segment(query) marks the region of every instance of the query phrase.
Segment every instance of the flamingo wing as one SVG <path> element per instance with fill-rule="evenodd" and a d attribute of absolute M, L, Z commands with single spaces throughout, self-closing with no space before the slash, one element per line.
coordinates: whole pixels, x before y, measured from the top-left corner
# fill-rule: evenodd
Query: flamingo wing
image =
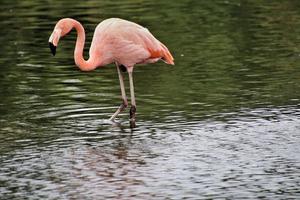
<path fill-rule="evenodd" d="M 148 52 L 142 45 L 134 43 L 133 41 L 122 39 L 124 38 L 114 38 L 111 43 L 113 47 L 112 54 L 115 60 L 119 63 L 125 66 L 129 67 L 133 66 L 138 63 L 141 63 L 152 55 Z"/>
<path fill-rule="evenodd" d="M 133 66 L 134 64 L 141 63 L 155 62 L 160 59 L 164 60 L 167 64 L 174 64 L 172 55 L 169 51 L 166 46 L 159 41 L 145 28 L 135 23 L 129 21 L 116 18 L 112 18 L 104 21 L 101 24 L 100 22 L 99 33 L 101 32 L 101 38 L 105 38 L 107 44 L 111 47 L 110 51 L 115 60 L 126 66 Z"/>

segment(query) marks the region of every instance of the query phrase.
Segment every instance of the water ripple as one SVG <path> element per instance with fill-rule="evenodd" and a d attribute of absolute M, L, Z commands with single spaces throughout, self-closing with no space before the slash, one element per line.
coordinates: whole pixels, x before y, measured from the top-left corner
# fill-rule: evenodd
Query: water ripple
<path fill-rule="evenodd" d="M 274 1 L 270 2 L 254 1 L 241 2 L 227 1 L 157 1 L 141 0 L 120 2 L 91 0 L 72 4 L 68 1 L 3 1 L 0 10 L 1 37 L 0 80 L 0 199 L 260 199 L 297 199 L 299 195 L 300 147 L 300 125 L 299 41 L 299 5 L 294 1 Z M 83 23 L 86 33 L 85 59 L 92 39 L 94 29 L 99 22 L 108 17 L 120 17 L 137 22 L 146 27 L 169 48 L 175 58 L 175 66 L 164 65 L 163 61 L 152 65 L 138 66 L 133 70 L 137 105 L 137 128 L 129 128 L 129 107 L 112 123 L 107 120 L 121 103 L 118 76 L 115 66 L 111 65 L 84 74 L 74 64 L 73 53 L 76 36 L 75 31 L 61 40 L 55 58 L 50 53 L 47 41 L 56 21 L 67 14 Z M 128 76 L 124 73 L 126 90 L 129 97 Z"/>

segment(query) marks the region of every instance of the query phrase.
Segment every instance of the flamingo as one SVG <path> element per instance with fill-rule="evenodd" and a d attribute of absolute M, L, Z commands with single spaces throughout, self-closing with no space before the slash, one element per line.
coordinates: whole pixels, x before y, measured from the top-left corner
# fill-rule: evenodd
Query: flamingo
<path fill-rule="evenodd" d="M 81 23 L 71 18 L 63 18 L 57 22 L 53 31 L 49 39 L 49 44 L 52 54 L 55 55 L 60 38 L 66 35 L 74 28 L 77 32 L 77 37 L 74 55 L 75 64 L 83 71 L 90 71 L 102 66 L 112 63 L 116 64 L 121 90 L 122 103 L 110 118 L 110 121 L 114 121 L 120 112 L 124 111 L 128 104 L 124 84 L 124 80 L 122 72 L 128 72 L 130 88 L 131 103 L 130 114 L 130 123 L 132 127 L 135 127 L 136 108 L 136 103 L 134 91 L 133 74 L 133 69 L 136 64 L 153 63 L 162 60 L 168 64 L 174 65 L 173 57 L 166 46 L 158 40 L 150 33 L 148 29 L 133 22 L 118 18 L 110 18 L 99 23 L 95 30 L 89 52 L 89 59 L 85 60 L 83 56 L 83 52 L 85 41 L 85 31 Z"/>

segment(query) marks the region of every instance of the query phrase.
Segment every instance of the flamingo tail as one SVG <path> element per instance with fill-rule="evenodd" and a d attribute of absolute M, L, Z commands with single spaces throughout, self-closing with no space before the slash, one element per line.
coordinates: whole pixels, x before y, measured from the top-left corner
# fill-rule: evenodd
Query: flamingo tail
<path fill-rule="evenodd" d="M 165 45 L 161 43 L 163 58 L 162 56 L 162 60 L 168 64 L 174 65 L 174 59 L 173 57 L 166 46 Z"/>

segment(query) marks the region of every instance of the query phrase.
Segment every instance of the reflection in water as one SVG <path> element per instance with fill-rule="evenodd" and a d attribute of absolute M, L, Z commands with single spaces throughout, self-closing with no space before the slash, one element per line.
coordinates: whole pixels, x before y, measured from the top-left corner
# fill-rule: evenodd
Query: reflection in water
<path fill-rule="evenodd" d="M 68 1 L 53 2 L 35 1 L 3 2 L 1 6 L 0 23 L 6 29 L 1 29 L 0 88 L 0 199 L 71 199 L 182 199 L 186 198 L 195 199 L 226 198 L 230 199 L 259 198 L 280 199 L 297 198 L 299 191 L 300 150 L 299 145 L 300 139 L 299 46 L 299 5 L 296 1 L 272 2 L 248 1 L 190 1 L 174 2 L 126 1 L 118 2 L 93 0 L 71 5 Z M 138 110 L 137 128 L 129 129 L 128 111 L 121 114 L 117 124 L 108 123 L 107 119 L 118 106 L 120 99 L 117 73 L 114 66 L 105 67 L 89 73 L 82 73 L 73 64 L 73 53 L 76 34 L 72 34 L 61 43 L 57 57 L 54 61 L 49 51 L 47 41 L 55 22 L 62 17 L 71 17 L 79 20 L 86 26 L 88 47 L 96 24 L 107 17 L 120 17 L 137 22 L 150 28 L 158 38 L 169 46 L 177 62 L 175 67 L 160 64 L 136 67 L 135 76 Z"/>
<path fill-rule="evenodd" d="M 19 145 L 14 152 L 8 153 L 1 159 L 2 179 L 6 190 L 2 193 L 9 195 L 14 187 L 22 194 L 32 190 L 34 196 L 41 198 L 52 196 L 58 198 L 62 196 L 69 198 L 115 198 L 163 198 L 206 197 L 212 196 L 219 197 L 256 198 L 260 196 L 269 196 L 273 198 L 285 196 L 292 196 L 298 190 L 296 177 L 299 171 L 299 142 L 298 133 L 300 121 L 292 114 L 279 114 L 289 111 L 283 108 L 279 110 L 254 110 L 248 113 L 248 117 L 232 114 L 232 118 L 225 122 L 211 120 L 191 123 L 154 123 L 145 122 L 134 132 L 127 128 L 111 127 L 99 127 L 99 121 L 92 121 L 90 117 L 77 122 L 64 122 L 65 126 L 58 124 L 57 137 L 50 140 L 41 136 L 38 141 L 16 141 Z M 264 113 L 269 116 L 271 111 L 275 118 L 269 120 L 254 116 L 260 113 Z M 49 130 L 43 133 L 53 132 Z M 168 128 L 163 127 L 168 124 Z"/>

